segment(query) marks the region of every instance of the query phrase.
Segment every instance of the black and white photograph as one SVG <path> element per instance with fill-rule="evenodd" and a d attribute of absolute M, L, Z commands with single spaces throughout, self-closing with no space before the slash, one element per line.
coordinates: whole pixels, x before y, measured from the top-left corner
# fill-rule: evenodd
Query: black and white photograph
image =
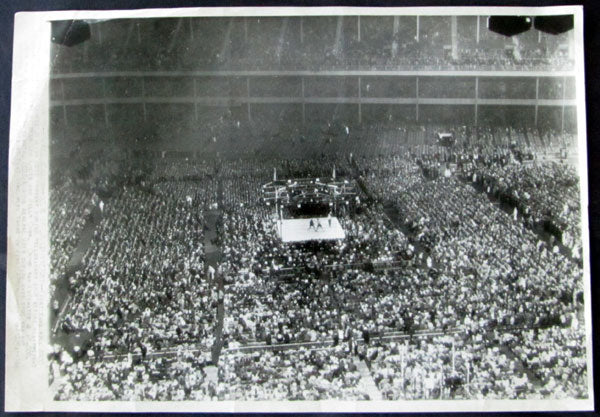
<path fill-rule="evenodd" d="M 262 404 L 301 410 L 405 410 L 518 410 L 591 409 L 593 405 L 582 18 L 581 7 L 554 8 L 378 8 L 170 10 L 166 15 L 88 12 L 48 14 L 42 50 L 46 65 L 14 58 L 46 77 L 29 111 L 40 113 L 43 134 L 11 149 L 11 174 L 16 178 L 34 170 L 40 182 L 14 192 L 8 212 L 34 198 L 43 201 L 39 226 L 9 226 L 9 234 L 28 241 L 43 240 L 37 266 L 15 247 L 9 247 L 9 275 L 30 269 L 47 273 L 26 275 L 39 295 L 15 309 L 38 308 L 35 349 L 40 358 L 36 383 L 45 388 L 43 408 L 129 410 L 127 404 L 208 404 Z M 18 153 L 29 163 L 20 171 Z"/>

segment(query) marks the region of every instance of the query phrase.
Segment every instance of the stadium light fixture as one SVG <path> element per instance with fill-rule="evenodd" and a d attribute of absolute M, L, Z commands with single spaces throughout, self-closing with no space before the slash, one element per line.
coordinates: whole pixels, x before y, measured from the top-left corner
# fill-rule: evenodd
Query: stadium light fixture
<path fill-rule="evenodd" d="M 554 15 L 552 16 L 537 16 L 533 18 L 526 16 L 492 16 L 488 17 L 487 25 L 489 30 L 495 33 L 510 37 L 523 33 L 531 29 L 532 25 L 535 29 L 548 34 L 557 35 L 561 34 L 573 29 L 574 25 L 574 15 Z"/>
<path fill-rule="evenodd" d="M 556 35 L 561 34 L 573 29 L 574 25 L 574 15 L 556 15 L 554 16 L 539 16 L 535 17 L 534 22 L 534 28 L 548 34 Z"/>
<path fill-rule="evenodd" d="M 51 40 L 53 43 L 60 44 L 70 47 L 91 39 L 91 30 L 88 22 L 80 20 L 65 20 L 63 21 L 57 21 L 53 22 L 51 30 Z"/>
<path fill-rule="evenodd" d="M 488 29 L 493 32 L 509 37 L 523 33 L 531 29 L 532 25 L 532 19 L 528 16 L 489 16 L 487 23 Z"/>

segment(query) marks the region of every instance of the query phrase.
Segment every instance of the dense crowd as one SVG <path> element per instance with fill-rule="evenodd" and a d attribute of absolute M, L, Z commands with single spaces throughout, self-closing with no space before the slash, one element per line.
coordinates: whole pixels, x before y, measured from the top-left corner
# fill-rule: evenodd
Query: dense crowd
<path fill-rule="evenodd" d="M 72 298 L 60 319 L 59 332 L 67 338 L 86 334 L 86 343 L 71 347 L 57 339 L 52 355 L 51 379 L 58 399 L 180 400 L 185 399 L 372 399 L 364 381 L 372 377 L 383 399 L 564 398 L 585 397 L 587 376 L 581 297 L 583 290 L 577 175 L 566 165 L 546 160 L 518 161 L 515 154 L 528 143 L 512 144 L 518 132 L 461 126 L 398 130 L 374 144 L 342 136 L 319 143 L 318 149 L 288 159 L 277 150 L 257 160 L 254 153 L 209 163 L 204 157 L 177 159 L 157 154 L 150 166 L 130 165 L 137 179 L 118 182 L 103 200 L 91 240 L 78 269 L 67 275 Z M 283 244 L 277 235 L 275 209 L 260 200 L 261 186 L 275 178 L 331 177 L 335 174 L 356 184 L 357 196 L 346 209 L 334 211 L 347 235 L 343 241 Z M 51 196 L 54 280 L 62 275 L 87 209 L 98 200 L 66 183 Z M 206 274 L 205 240 L 207 211 L 218 213 L 216 244 L 222 252 L 216 276 Z M 443 129 L 455 133 L 458 144 L 452 149 L 437 144 L 431 132 Z M 222 329 L 223 351 L 215 365 L 208 358 Z M 535 226 L 551 218 L 561 230 L 561 238 Z M 217 318 L 220 307 L 225 311 L 221 329 Z M 513 194 L 513 207 L 499 197 Z M 217 374 L 209 377 L 208 364 L 217 366 Z M 74 224 L 64 220 L 78 209 Z M 223 294 L 218 283 L 222 277 L 225 285 Z M 93 172 L 88 180 L 97 187 Z M 313 148 L 304 142 L 297 149 Z"/>
<path fill-rule="evenodd" d="M 341 346 L 329 348 L 313 349 L 302 347 L 298 349 L 281 351 L 270 351 L 250 353 L 232 351 L 222 357 L 221 378 L 223 388 L 218 396 L 220 400 L 313 400 L 336 399 L 358 400 L 369 399 L 367 394 L 359 387 L 360 375 L 351 355 Z"/>
<path fill-rule="evenodd" d="M 479 178 L 480 184 L 493 195 L 509 201 L 516 206 L 521 214 L 525 216 L 525 220 L 531 227 L 544 226 L 558 238 L 560 242 L 570 250 L 575 257 L 581 258 L 581 231 L 579 220 L 581 216 L 579 188 L 576 171 L 566 165 L 554 162 L 540 164 L 536 163 L 507 166 L 493 164 L 481 170 L 474 170 L 473 175 Z M 555 198 L 560 195 L 560 199 Z"/>
<path fill-rule="evenodd" d="M 51 373 L 51 387 L 57 400 L 84 401 L 88 400 L 105 401 L 171 401 L 192 400 L 201 401 L 216 398 L 216 383 L 208 378 L 205 370 L 208 359 L 197 353 L 183 350 L 174 357 L 158 357 L 152 360 L 136 360 L 132 356 L 101 361 L 74 361 L 69 357 L 64 357 L 53 362 Z"/>
<path fill-rule="evenodd" d="M 105 105 L 104 114 L 91 106 L 54 106 L 51 115 L 50 267 L 52 320 L 50 383 L 57 400 L 359 400 L 586 398 L 587 356 L 583 308 L 583 260 L 578 174 L 564 160 L 576 141 L 573 106 L 563 106 L 563 117 L 557 117 L 558 106 L 523 107 L 519 106 L 462 106 L 374 104 L 381 98 L 575 100 L 574 76 L 515 77 L 498 75 L 498 71 L 573 71 L 573 31 L 551 37 L 534 29 L 509 39 L 486 29 L 483 16 L 379 16 L 316 16 L 109 20 L 90 23 L 90 40 L 70 47 L 53 44 L 53 74 L 134 71 L 136 75 L 51 79 L 51 100 L 127 97 L 128 106 Z M 357 194 L 320 208 L 321 215 L 337 217 L 346 235 L 341 241 L 284 244 L 279 237 L 276 205 L 261 199 L 263 185 L 276 179 L 335 178 L 351 185 Z M 151 71 L 276 71 L 280 70 L 490 71 L 491 77 L 416 76 L 315 77 L 149 77 Z M 274 106 L 229 99 L 214 107 L 195 103 L 193 116 L 182 104 L 137 103 L 135 98 L 202 97 L 255 97 L 362 97 L 372 99 L 368 104 L 306 102 Z M 284 217 L 302 214 L 301 204 L 283 208 Z M 451 133 L 447 144 L 436 134 Z"/>
<path fill-rule="evenodd" d="M 49 205 L 51 209 L 49 223 L 49 227 L 50 245 L 52 249 L 50 258 L 51 282 L 56 281 L 65 271 L 71 256 L 78 242 L 79 236 L 85 224 L 87 217 L 91 214 L 92 194 L 84 189 L 74 189 L 72 183 L 68 182 L 62 182 L 51 189 Z"/>
<path fill-rule="evenodd" d="M 59 373 L 66 379 L 57 390 L 57 398 L 69 398 L 74 388 L 98 399 L 170 399 L 171 394 L 179 399 L 178 389 L 189 391 L 188 386 L 204 383 L 200 370 L 193 360 L 173 363 L 168 360 L 144 361 L 132 368 L 121 361 L 111 361 L 111 355 L 135 354 L 144 359 L 156 352 L 169 348 L 209 350 L 212 345 L 217 300 L 215 286 L 204 274 L 204 210 L 216 201 L 213 181 L 192 182 L 175 172 L 193 175 L 183 164 L 178 172 L 174 161 L 162 161 L 147 179 L 148 184 L 122 185 L 113 190 L 113 195 L 102 200 L 100 214 L 92 239 L 77 270 L 68 276 L 73 302 L 67 305 L 60 322 L 61 331 L 68 336 L 84 334 L 88 337 L 64 354 L 71 360 L 57 357 L 62 368 Z M 195 369 L 198 373 L 193 382 L 188 381 L 187 369 Z M 181 384 L 169 381 L 168 375 L 175 377 L 181 375 Z M 122 378 L 114 376 L 114 372 L 121 372 Z M 149 181 L 159 179 L 149 187 Z"/>
<path fill-rule="evenodd" d="M 548 43 L 524 35 L 517 36 L 519 42 L 482 30 L 485 35 L 476 44 L 474 22 L 468 31 L 470 36 L 457 38 L 456 53 L 449 53 L 450 17 L 446 16 L 440 24 L 421 28 L 419 36 L 401 26 L 397 32 L 391 28 L 382 31 L 383 20 L 362 21 L 361 40 L 355 24 L 337 32 L 332 29 L 341 24 L 336 17 L 308 18 L 301 25 L 298 18 L 265 19 L 261 18 L 240 20 L 228 19 L 202 19 L 201 23 L 196 19 L 181 19 L 122 22 L 109 21 L 92 25 L 92 41 L 63 53 L 70 59 L 56 61 L 55 70 L 61 72 L 74 72 L 90 70 L 129 70 L 133 68 L 149 70 L 197 69 L 260 70 L 272 69 L 293 70 L 373 69 L 382 70 L 564 70 L 573 68 L 573 61 L 561 46 L 569 42 L 568 34 Z M 197 42 L 198 37 L 215 40 L 207 42 Z M 125 36 L 129 40 L 124 46 L 122 41 Z"/>
<path fill-rule="evenodd" d="M 65 331 L 72 332 L 84 330 L 95 334 L 93 350 L 95 355 L 113 351 L 123 353 L 139 347 L 144 351 L 151 351 L 178 342 L 209 339 L 214 312 L 211 306 L 216 302 L 211 297 L 212 284 L 204 277 L 203 252 L 203 218 L 201 206 L 191 204 L 176 194 L 180 189 L 166 190 L 167 184 L 159 184 L 159 190 L 152 192 L 126 187 L 118 191 L 118 195 L 107 202 L 81 266 L 69 279 L 76 301 L 66 312 L 62 326 Z M 198 186 L 189 186 L 187 195 L 195 196 Z"/>

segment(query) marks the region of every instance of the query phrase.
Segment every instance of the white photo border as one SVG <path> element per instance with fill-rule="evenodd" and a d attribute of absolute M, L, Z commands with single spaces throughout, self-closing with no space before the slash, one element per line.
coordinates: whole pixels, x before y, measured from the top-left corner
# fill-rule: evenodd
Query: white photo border
<path fill-rule="evenodd" d="M 530 411 L 559 411 L 594 410 L 592 351 L 590 250 L 588 212 L 588 197 L 583 30 L 583 8 L 579 6 L 551 6 L 545 7 L 409 7 L 378 8 L 358 7 L 227 7 L 83 11 L 24 12 L 15 15 L 8 190 L 5 386 L 5 411 L 95 411 L 152 412 L 157 411 L 200 412 L 383 412 Z M 584 400 L 504 400 L 398 401 L 308 401 L 138 402 L 92 402 L 54 401 L 47 385 L 48 377 L 47 342 L 49 334 L 49 283 L 47 279 L 49 268 L 49 249 L 48 226 L 49 133 L 50 26 L 52 21 L 71 19 L 94 19 L 219 16 L 295 16 L 360 15 L 364 16 L 417 15 L 542 15 L 573 14 L 575 19 L 577 129 L 583 242 L 588 390 L 588 398 Z"/>

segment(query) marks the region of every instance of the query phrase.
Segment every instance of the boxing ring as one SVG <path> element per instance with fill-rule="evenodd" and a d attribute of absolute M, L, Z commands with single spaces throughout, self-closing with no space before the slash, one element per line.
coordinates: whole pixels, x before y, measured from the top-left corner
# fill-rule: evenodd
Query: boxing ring
<path fill-rule="evenodd" d="M 316 240 L 339 240 L 345 238 L 345 233 L 340 223 L 336 217 L 321 217 L 319 218 L 301 218 L 277 220 L 276 227 L 278 236 L 286 243 L 300 242 Z M 311 219 L 314 224 L 311 226 Z"/>

